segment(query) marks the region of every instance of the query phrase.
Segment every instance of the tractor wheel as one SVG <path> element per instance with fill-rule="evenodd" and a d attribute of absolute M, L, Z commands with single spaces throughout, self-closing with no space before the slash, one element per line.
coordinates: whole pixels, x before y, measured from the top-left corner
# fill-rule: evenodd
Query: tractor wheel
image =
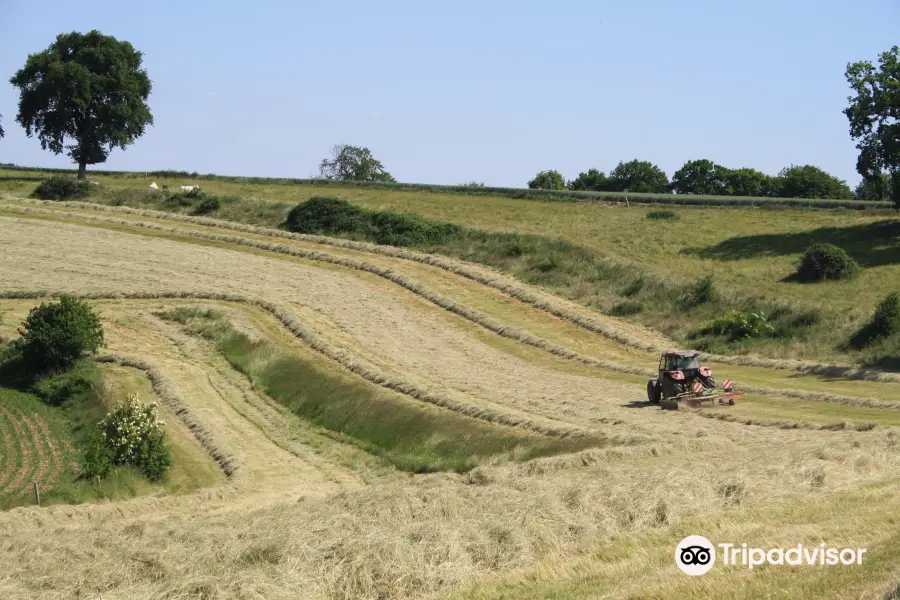
<path fill-rule="evenodd" d="M 668 400 L 677 396 L 684 392 L 685 388 L 683 383 L 675 381 L 668 377 L 665 377 L 661 383 L 661 397 Z"/>
<path fill-rule="evenodd" d="M 655 380 L 649 380 L 647 386 L 647 391 L 648 399 L 650 403 L 659 403 L 661 395 L 661 389 L 659 383 Z"/>
<path fill-rule="evenodd" d="M 715 381 L 712 375 L 706 377 L 700 376 L 700 380 L 703 386 L 708 389 L 715 389 Z"/>

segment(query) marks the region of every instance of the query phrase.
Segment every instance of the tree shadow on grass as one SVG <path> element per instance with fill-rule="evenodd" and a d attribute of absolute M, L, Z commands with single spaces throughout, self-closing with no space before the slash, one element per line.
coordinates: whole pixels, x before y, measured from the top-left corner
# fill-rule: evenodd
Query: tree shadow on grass
<path fill-rule="evenodd" d="M 891 219 L 847 227 L 827 227 L 799 233 L 769 234 L 761 234 L 733 237 L 712 246 L 701 248 L 685 248 L 681 254 L 692 254 L 700 258 L 719 260 L 736 260 L 772 256 L 800 255 L 813 243 L 830 243 L 845 249 L 861 266 L 872 267 L 900 263 L 900 220 Z"/>
<path fill-rule="evenodd" d="M 19 391 L 26 392 L 31 386 L 36 381 L 37 377 L 21 356 L 13 355 L 0 356 L 0 387 L 5 387 Z"/>
<path fill-rule="evenodd" d="M 872 360 L 867 362 L 866 366 L 877 368 L 887 371 L 891 371 L 900 372 L 900 355 L 896 356 L 881 356 Z"/>

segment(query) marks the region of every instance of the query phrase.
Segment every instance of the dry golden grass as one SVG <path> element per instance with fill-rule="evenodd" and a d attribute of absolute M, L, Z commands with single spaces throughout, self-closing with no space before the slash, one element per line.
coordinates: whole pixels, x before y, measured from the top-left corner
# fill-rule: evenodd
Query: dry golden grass
<path fill-rule="evenodd" d="M 311 235 L 297 234 L 233 222 L 154 211 L 76 202 L 51 202 L 7 197 L 6 210 L 36 214 L 58 214 L 71 217 L 76 213 L 60 211 L 56 207 L 68 207 L 90 212 L 107 212 L 143 217 L 143 220 L 103 219 L 81 214 L 79 218 L 97 222 L 116 223 L 149 228 L 159 231 L 174 231 L 172 227 L 161 226 L 162 221 L 202 225 L 202 228 L 194 228 L 191 234 L 204 239 L 216 239 L 209 231 L 209 226 L 223 232 L 236 231 L 243 234 L 236 243 L 283 252 L 283 248 L 268 242 L 272 238 L 307 242 L 287 249 L 288 253 L 340 264 L 346 262 L 322 256 L 323 250 L 350 249 L 365 253 L 369 262 L 362 267 L 371 272 L 378 272 L 371 263 L 372 255 L 381 255 L 434 266 L 500 291 L 510 297 L 571 322 L 582 328 L 633 348 L 656 351 L 671 348 L 673 343 L 658 333 L 639 325 L 597 313 L 575 303 L 566 301 L 489 269 L 443 256 L 427 254 L 406 249 Z M 705 353 L 701 356 L 709 363 L 760 367 L 808 373 L 827 378 L 835 377 L 876 381 L 900 381 L 896 374 L 845 364 L 829 364 L 820 362 L 756 357 L 751 355 L 727 356 Z M 55 208 L 31 209 L 23 206 L 29 204 Z M 352 253 L 343 256 L 356 262 Z"/>
<path fill-rule="evenodd" d="M 366 260 L 363 246 L 313 256 L 309 244 L 328 245 L 321 240 L 283 239 L 284 252 L 254 244 L 249 232 L 245 242 L 162 230 L 56 215 L 67 224 L 24 213 L 0 217 L 0 291 L 66 293 L 121 298 L 95 301 L 108 332 L 107 353 L 148 372 L 158 394 L 232 474 L 226 485 L 181 496 L 136 499 L 120 504 L 18 509 L 0 515 L 0 598 L 404 598 L 458 594 L 477 597 L 752 597 L 779 590 L 788 597 L 838 597 L 884 594 L 892 582 L 890 520 L 897 507 L 900 438 L 891 426 L 869 430 L 778 427 L 701 418 L 696 412 L 641 408 L 644 386 L 623 376 L 654 365 L 637 366 L 642 354 L 631 344 L 618 357 L 608 338 L 595 345 L 584 337 L 573 351 L 553 327 L 567 331 L 572 322 L 521 299 L 501 301 L 498 288 L 425 262 L 383 254 Z M 378 472 L 348 448 L 320 439 L 255 391 L 206 346 L 151 313 L 187 303 L 220 307 L 244 331 L 319 357 L 418 399 L 447 398 L 458 411 L 477 406 L 482 417 L 562 435 L 585 431 L 609 437 L 617 446 L 521 463 L 486 464 L 465 475 L 441 474 L 414 477 Z M 807 573 L 721 571 L 707 578 L 684 579 L 670 563 L 674 544 L 689 532 L 761 545 L 825 539 L 870 546 L 864 581 L 848 570 L 828 577 L 831 586 L 817 589 Z M 877 419 L 891 409 L 864 406 L 871 389 L 896 394 L 893 382 L 846 381 L 847 397 L 860 401 L 853 409 Z M 473 309 L 453 296 L 455 276 L 469 299 L 483 286 L 485 303 Z M 32 299 L 0 301 L 7 318 L 23 315 Z M 802 385 L 818 379 L 799 375 L 796 392 L 819 392 Z M 640 336 L 638 329 L 622 330 L 621 339 Z M 837 405 L 810 402 L 810 411 Z M 399 277 L 386 279 L 379 270 L 390 269 Z M 610 330 L 617 320 L 597 321 Z M 411 276 L 403 265 L 418 265 Z"/>

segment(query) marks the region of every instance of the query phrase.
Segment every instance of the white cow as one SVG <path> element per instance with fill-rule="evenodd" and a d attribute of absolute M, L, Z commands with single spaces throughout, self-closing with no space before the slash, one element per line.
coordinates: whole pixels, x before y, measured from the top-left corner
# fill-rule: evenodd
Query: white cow
<path fill-rule="evenodd" d="M 186 191 L 199 190 L 201 186 L 197 185 L 185 186 L 183 185 L 179 187 L 181 191 Z"/>
<path fill-rule="evenodd" d="M 152 182 L 149 187 L 149 188 L 154 190 L 158 189 L 156 182 Z"/>

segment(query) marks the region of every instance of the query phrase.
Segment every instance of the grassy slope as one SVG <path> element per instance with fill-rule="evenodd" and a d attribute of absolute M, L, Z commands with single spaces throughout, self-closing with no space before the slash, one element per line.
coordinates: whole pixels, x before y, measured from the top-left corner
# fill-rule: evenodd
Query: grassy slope
<path fill-rule="evenodd" d="M 354 376 L 348 375 L 311 356 L 299 356 L 296 351 L 287 351 L 271 341 L 253 340 L 213 314 L 189 309 L 178 309 L 159 316 L 186 324 L 189 330 L 215 341 L 218 348 L 233 367 L 246 374 L 262 391 L 308 421 L 331 432 L 339 439 L 385 458 L 402 470 L 424 472 L 445 470 L 466 471 L 488 459 L 507 456 L 522 460 L 603 445 L 602 440 L 591 438 L 557 439 L 480 421 L 445 409 L 417 403 Z"/>
<path fill-rule="evenodd" d="M 74 465 L 80 461 L 79 447 L 90 427 L 101 419 L 128 393 L 137 392 L 144 401 L 150 402 L 155 396 L 146 376 L 135 370 L 113 365 L 94 365 L 87 362 L 84 366 L 94 384 L 94 389 L 71 397 L 60 407 L 47 406 L 39 396 L 0 386 L 0 406 L 15 410 L 29 419 L 40 417 L 46 423 L 51 434 L 50 442 L 60 454 L 59 459 L 54 458 L 45 440 L 25 439 L 23 449 L 37 457 L 40 451 L 35 442 L 44 441 L 41 453 L 47 462 L 43 471 L 56 473 L 41 482 L 41 504 L 80 503 L 103 499 L 119 500 L 141 495 L 183 493 L 224 483 L 226 477 L 175 416 L 164 412 L 162 416 L 168 427 L 168 440 L 174 461 L 166 484 L 152 485 L 131 469 L 117 469 L 99 484 L 79 480 Z M 4 321 L 0 334 L 12 338 L 15 334 L 15 328 L 27 312 L 26 302 L 4 305 Z M 34 502 L 31 490 L 21 493 L 0 492 L 0 507 L 6 508 Z M 33 478 L 38 468 L 36 463 L 25 475 Z M 21 465 L 21 451 L 15 450 L 18 469 Z M 14 426 L 5 418 L 7 429 Z M 26 425 L 19 420 L 20 428 Z"/>
<path fill-rule="evenodd" d="M 842 423 L 853 425 L 871 424 L 890 426 L 899 424 L 897 411 L 866 408 L 787 398 L 746 395 L 737 406 L 728 410 L 728 416 L 741 419 L 759 419 L 791 423 L 802 422 L 818 425 L 836 425 Z M 900 391 L 876 382 L 836 380 L 830 376 L 799 375 L 795 372 L 769 368 L 712 364 L 720 375 L 778 389 L 793 389 L 896 401 L 900 400 Z M 655 357 L 640 351 L 623 347 L 569 324 L 555 320 L 546 321 L 546 315 L 536 312 L 528 322 L 529 331 L 568 347 L 577 348 L 582 352 L 611 359 L 620 364 L 644 368 L 654 363 Z M 492 294 L 486 289 L 459 279 L 441 282 L 434 279 L 435 273 L 409 262 L 404 269 L 413 269 L 415 278 L 450 296 L 462 299 L 493 317 L 506 321 L 522 318 L 521 306 L 513 308 L 506 297 Z M 565 372 L 593 376 L 597 369 L 575 363 L 485 332 L 477 326 L 471 333 L 487 344 Z M 232 246 L 155 232 L 145 229 L 132 230 L 118 225 L 108 225 L 113 229 L 133 232 L 141 235 L 158 236 L 203 245 L 216 245 L 247 253 L 269 255 L 265 252 L 242 246 Z M 607 371 L 603 373 L 605 378 L 628 382 L 643 386 L 647 377 Z M 281 260 L 296 260 L 275 254 Z M 373 260 L 374 256 L 366 256 L 365 260 Z"/>
<path fill-rule="evenodd" d="M 293 204 L 321 193 L 336 194 L 356 204 L 379 210 L 408 211 L 485 230 L 537 235 L 523 244 L 534 251 L 521 257 L 509 252 L 510 238 L 467 239 L 431 249 L 493 266 L 604 312 L 624 301 L 640 302 L 644 312 L 628 317 L 687 342 L 687 332 L 723 308 L 715 305 L 685 313 L 673 306 L 671 290 L 660 294 L 658 282 L 676 285 L 713 273 L 715 284 L 727 300 L 735 295 L 753 301 L 790 301 L 798 312 L 821 308 L 826 318 L 805 338 L 775 341 L 746 348 L 760 354 L 852 361 L 871 360 L 894 353 L 893 345 L 862 355 L 845 352 L 838 347 L 867 319 L 878 298 L 895 289 L 900 277 L 900 250 L 896 233 L 900 227 L 891 212 L 744 208 L 693 208 L 673 209 L 682 217 L 675 221 L 648 220 L 646 207 L 616 207 L 579 203 L 551 203 L 503 197 L 329 186 L 270 185 L 212 180 L 201 182 L 208 193 L 238 197 L 210 216 L 277 227 Z M 813 241 L 831 241 L 844 247 L 866 268 L 858 279 L 848 282 L 806 285 L 783 281 L 794 269 L 800 252 Z M 169 210 L 187 210 L 176 206 L 149 204 L 139 196 L 147 184 L 143 179 L 96 177 L 106 185 L 98 201 Z M 25 196 L 35 187 L 34 175 L 0 170 L 0 190 Z M 636 297 L 629 297 L 631 280 L 643 278 L 648 284 Z M 167 180 L 171 187 L 192 181 Z M 546 272 L 548 257 L 558 265 Z M 562 238 L 578 247 L 553 242 Z"/>
<path fill-rule="evenodd" d="M 624 549 L 616 542 L 601 544 L 587 564 L 570 562 L 547 565 L 545 570 L 525 573 L 526 577 L 501 590 L 485 589 L 481 597 L 595 597 L 604 591 L 623 592 L 623 586 L 636 597 L 651 597 L 654 593 L 661 597 L 732 597 L 736 596 L 759 597 L 776 589 L 785 590 L 786 597 L 840 597 L 842 591 L 845 598 L 850 589 L 838 590 L 837 585 L 853 585 L 853 591 L 870 591 L 875 584 L 885 580 L 893 569 L 897 546 L 895 536 L 881 527 L 896 510 L 896 493 L 876 504 L 868 497 L 830 498 L 827 503 L 819 496 L 807 505 L 767 512 L 751 520 L 769 528 L 778 527 L 777 539 L 765 539 L 794 544 L 800 539 L 814 543 L 822 525 L 828 526 L 828 540 L 850 541 L 857 536 L 869 540 L 882 536 L 892 543 L 878 544 L 882 552 L 869 568 L 850 573 L 836 570 L 824 574 L 817 570 L 799 572 L 776 569 L 761 571 L 762 575 L 755 578 L 723 577 L 710 576 L 699 581 L 683 578 L 671 567 L 671 549 L 682 534 L 700 532 L 711 522 L 706 520 L 698 524 L 702 529 L 685 531 L 687 524 L 658 536 L 651 536 Z M 653 582 L 648 582 L 645 574 L 665 563 L 667 571 L 657 570 Z M 621 558 L 628 568 L 616 570 Z M 858 511 L 860 505 L 867 507 L 866 511 Z M 732 539 L 754 539 L 736 536 Z M 464 597 L 480 597 L 473 593 Z M 801 522 L 804 530 L 799 532 Z"/>
<path fill-rule="evenodd" d="M 16 411 L 20 428 L 27 433 L 26 420 L 35 421 L 38 417 L 47 423 L 51 436 L 49 442 L 20 436 L 16 442 L 17 473 L 22 467 L 23 454 L 28 454 L 31 465 L 24 474 L 28 483 L 38 475 L 42 456 L 44 477 L 37 477 L 41 488 L 41 501 L 43 505 L 67 503 L 74 504 L 99 500 L 121 500 L 141 495 L 183 493 L 224 483 L 224 475 L 187 432 L 182 430 L 172 418 L 164 418 L 169 427 L 168 440 L 174 461 L 167 482 L 155 486 L 131 469 L 116 469 L 100 483 L 79 480 L 75 466 L 80 460 L 80 444 L 92 424 L 100 420 L 126 393 L 137 392 L 146 402 L 154 397 L 149 382 L 141 374 L 116 366 L 96 367 L 96 383 L 116 391 L 98 394 L 91 391 L 74 396 L 60 407 L 48 407 L 38 396 L 0 387 L 0 405 Z M 0 507 L 6 508 L 34 503 L 31 488 L 21 492 L 21 485 L 0 494 Z M 54 445 L 58 458 L 50 451 L 50 444 Z"/>

